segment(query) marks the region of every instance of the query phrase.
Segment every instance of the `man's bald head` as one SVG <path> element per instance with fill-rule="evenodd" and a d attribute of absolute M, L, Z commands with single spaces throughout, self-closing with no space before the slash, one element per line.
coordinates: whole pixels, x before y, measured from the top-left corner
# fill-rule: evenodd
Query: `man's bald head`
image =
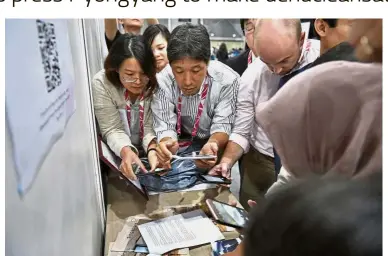
<path fill-rule="evenodd" d="M 269 68 L 278 74 L 283 75 L 291 71 L 298 61 L 300 56 L 304 40 L 304 34 L 302 32 L 300 19 L 260 19 L 256 21 L 254 40 L 254 52 L 256 56 L 260 56 L 263 62 L 265 62 Z"/>
<path fill-rule="evenodd" d="M 268 35 L 268 31 L 270 33 L 275 33 L 288 35 L 294 37 L 298 39 L 302 32 L 301 23 L 300 19 L 258 19 L 256 23 L 255 34 L 255 38 L 259 38 L 264 35 L 264 36 Z"/>

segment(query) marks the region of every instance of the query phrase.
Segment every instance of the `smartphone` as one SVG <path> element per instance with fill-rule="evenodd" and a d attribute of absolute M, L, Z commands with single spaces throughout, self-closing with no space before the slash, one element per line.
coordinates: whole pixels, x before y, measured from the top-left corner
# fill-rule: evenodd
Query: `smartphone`
<path fill-rule="evenodd" d="M 225 225 L 237 228 L 244 228 L 248 220 L 248 214 L 244 209 L 229 205 L 215 200 L 210 199 L 206 199 L 206 203 L 214 219 L 218 222 Z"/>
<path fill-rule="evenodd" d="M 199 175 L 199 179 L 204 183 L 219 184 L 231 184 L 231 180 L 228 179 L 224 177 L 220 176 L 202 175 L 203 174 Z"/>
<path fill-rule="evenodd" d="M 137 245 L 136 245 L 133 251 L 136 253 L 149 253 L 148 248 L 147 246 Z"/>

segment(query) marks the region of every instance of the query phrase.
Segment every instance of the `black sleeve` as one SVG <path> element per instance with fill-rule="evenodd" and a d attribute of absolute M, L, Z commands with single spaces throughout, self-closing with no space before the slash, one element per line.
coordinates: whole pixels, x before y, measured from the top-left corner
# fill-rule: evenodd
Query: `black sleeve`
<path fill-rule="evenodd" d="M 108 51 L 109 51 L 114 42 L 116 41 L 121 34 L 119 30 L 117 30 L 116 34 L 113 40 L 112 41 L 107 38 L 106 33 L 105 35 L 105 39 Z"/>
<path fill-rule="evenodd" d="M 356 62 L 360 61 L 356 58 L 353 46 L 352 46 L 347 42 L 343 42 L 330 49 L 323 54 L 319 57 L 312 63 L 309 65 L 312 67 L 328 62 L 333 61 L 341 61 L 339 60 L 347 61 Z"/>
<path fill-rule="evenodd" d="M 237 56 L 228 59 L 225 64 L 229 66 L 231 68 L 241 76 L 242 76 L 248 65 L 248 58 L 249 50 L 246 50 L 246 51 Z"/>

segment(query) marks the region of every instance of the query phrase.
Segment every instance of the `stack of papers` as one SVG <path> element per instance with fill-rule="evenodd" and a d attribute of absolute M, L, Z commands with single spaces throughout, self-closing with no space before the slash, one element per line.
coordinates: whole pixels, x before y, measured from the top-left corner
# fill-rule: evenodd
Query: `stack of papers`
<path fill-rule="evenodd" d="M 169 217 L 144 224 L 138 226 L 140 232 L 148 248 L 149 253 L 153 255 L 161 255 L 167 252 L 181 248 L 186 248 L 213 242 L 224 239 L 224 237 L 217 226 L 208 218 L 202 210 L 196 210 L 191 212 L 181 214 Z"/>

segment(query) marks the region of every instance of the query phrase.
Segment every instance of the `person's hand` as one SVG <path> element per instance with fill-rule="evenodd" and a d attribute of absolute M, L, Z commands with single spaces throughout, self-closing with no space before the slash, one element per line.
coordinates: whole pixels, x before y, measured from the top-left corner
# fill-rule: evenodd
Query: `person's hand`
<path fill-rule="evenodd" d="M 257 205 L 256 201 L 251 200 L 247 200 L 249 201 L 247 202 L 250 207 L 252 208 L 256 206 Z"/>
<path fill-rule="evenodd" d="M 209 172 L 208 174 L 214 176 L 221 176 L 228 179 L 231 179 L 231 167 L 228 163 L 222 162 L 212 168 Z"/>
<path fill-rule="evenodd" d="M 251 208 L 255 207 L 257 204 L 256 202 L 252 200 L 248 200 L 248 202 L 247 202 L 250 207 Z M 232 202 L 231 200 L 228 204 L 232 206 L 237 207 L 238 204 L 236 200 L 235 202 L 234 199 Z"/>
<path fill-rule="evenodd" d="M 154 150 L 153 150 L 148 153 L 148 159 L 150 166 L 150 172 L 154 172 L 157 167 L 159 166 L 159 162 L 156 151 Z"/>
<path fill-rule="evenodd" d="M 156 151 L 158 160 L 162 167 L 166 169 L 170 169 L 171 165 L 170 161 L 172 157 L 172 155 L 177 153 L 176 152 L 178 151 L 179 147 L 178 141 L 175 140 L 171 138 L 166 138 L 161 140 L 159 144 L 157 146 Z"/>
<path fill-rule="evenodd" d="M 207 142 L 202 148 L 199 154 L 202 155 L 212 155 L 217 156 L 218 152 L 218 144 L 215 142 Z M 198 168 L 204 169 L 208 169 L 212 167 L 216 164 L 217 160 L 217 158 L 213 159 L 208 159 L 196 160 L 195 163 Z"/>
<path fill-rule="evenodd" d="M 134 152 L 128 147 L 124 147 L 121 151 L 121 155 L 122 161 L 120 165 L 120 170 L 128 179 L 133 180 L 137 180 L 137 178 L 132 168 L 132 164 L 137 164 L 143 172 L 147 172 L 147 171 L 143 164 L 135 152 Z"/>

